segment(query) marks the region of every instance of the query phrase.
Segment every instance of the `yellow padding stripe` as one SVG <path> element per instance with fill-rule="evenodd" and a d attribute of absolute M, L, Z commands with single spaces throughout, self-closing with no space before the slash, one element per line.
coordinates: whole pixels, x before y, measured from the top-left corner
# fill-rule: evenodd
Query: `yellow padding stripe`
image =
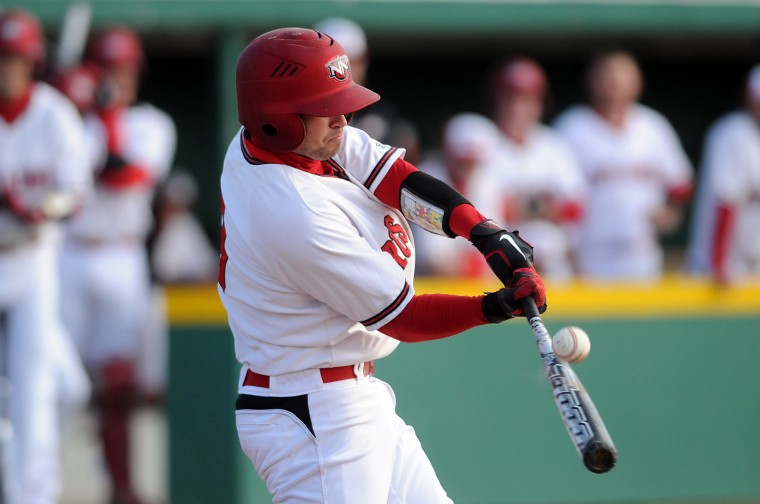
<path fill-rule="evenodd" d="M 670 276 L 655 284 L 645 285 L 592 282 L 579 280 L 561 284 L 547 284 L 549 308 L 544 318 L 609 318 L 632 319 L 647 317 L 720 316 L 760 316 L 760 281 L 736 287 L 719 287 L 707 280 L 680 276 Z M 226 313 L 219 299 L 215 285 L 167 287 L 168 320 L 174 325 L 223 325 L 227 323 Z M 498 283 L 436 278 L 420 278 L 415 281 L 415 293 L 445 293 L 465 295 L 478 295 L 498 288 Z"/>

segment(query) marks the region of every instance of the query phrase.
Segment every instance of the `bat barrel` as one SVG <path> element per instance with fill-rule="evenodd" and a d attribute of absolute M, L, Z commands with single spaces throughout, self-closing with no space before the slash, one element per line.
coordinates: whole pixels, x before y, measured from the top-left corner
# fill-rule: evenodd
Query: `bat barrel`
<path fill-rule="evenodd" d="M 552 388 L 556 405 L 570 437 L 573 441 L 585 467 L 593 473 L 602 474 L 611 470 L 616 464 L 618 455 L 607 429 L 590 396 L 571 367 L 557 360 L 552 350 L 550 337 L 541 319 L 535 301 L 529 297 L 522 300 L 523 310 L 532 328 L 547 371 L 547 376 Z"/>

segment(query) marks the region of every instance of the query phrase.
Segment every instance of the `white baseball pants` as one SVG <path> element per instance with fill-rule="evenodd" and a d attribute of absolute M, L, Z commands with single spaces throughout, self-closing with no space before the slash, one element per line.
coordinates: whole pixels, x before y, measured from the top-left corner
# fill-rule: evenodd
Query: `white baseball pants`
<path fill-rule="evenodd" d="M 345 380 L 324 385 L 322 390 L 291 399 L 306 406 L 307 422 L 294 413 L 285 409 L 237 409 L 237 427 L 241 446 L 266 484 L 274 503 L 303 504 L 311 503 L 342 504 L 453 504 L 444 491 L 412 427 L 408 426 L 395 412 L 395 397 L 390 385 L 371 376 L 354 380 Z"/>

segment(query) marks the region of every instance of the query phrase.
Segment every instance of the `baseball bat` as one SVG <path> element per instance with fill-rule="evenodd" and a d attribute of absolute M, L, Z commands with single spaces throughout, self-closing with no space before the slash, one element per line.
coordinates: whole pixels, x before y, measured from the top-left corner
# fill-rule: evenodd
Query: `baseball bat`
<path fill-rule="evenodd" d="M 75 0 L 69 4 L 63 17 L 54 58 L 53 62 L 54 72 L 62 72 L 78 64 L 82 57 L 85 47 L 90 27 L 92 12 L 91 8 L 88 2 L 80 0 Z"/>
<path fill-rule="evenodd" d="M 617 451 L 602 419 L 589 394 L 578 377 L 569 364 L 559 361 L 553 352 L 550 336 L 541 318 L 534 299 L 530 297 L 523 300 L 523 309 L 534 334 L 539 351 L 543 360 L 548 379 L 553 392 L 555 402 L 563 422 L 573 443 L 586 468 L 593 473 L 601 474 L 610 471 L 617 461 Z"/>

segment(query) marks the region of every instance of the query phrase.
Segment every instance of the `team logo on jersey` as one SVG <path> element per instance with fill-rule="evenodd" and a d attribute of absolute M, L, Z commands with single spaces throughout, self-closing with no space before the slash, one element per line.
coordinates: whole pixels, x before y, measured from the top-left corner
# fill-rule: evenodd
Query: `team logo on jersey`
<path fill-rule="evenodd" d="M 347 55 L 341 55 L 330 61 L 325 65 L 328 71 L 328 77 L 342 82 L 343 81 L 347 80 L 350 69 L 349 61 Z"/>
<path fill-rule="evenodd" d="M 402 226 L 394 221 L 390 215 L 386 215 L 384 219 L 384 224 L 388 231 L 389 239 L 385 242 L 381 248 L 382 251 L 389 253 L 401 268 L 405 269 L 412 254 L 409 237 Z"/>

